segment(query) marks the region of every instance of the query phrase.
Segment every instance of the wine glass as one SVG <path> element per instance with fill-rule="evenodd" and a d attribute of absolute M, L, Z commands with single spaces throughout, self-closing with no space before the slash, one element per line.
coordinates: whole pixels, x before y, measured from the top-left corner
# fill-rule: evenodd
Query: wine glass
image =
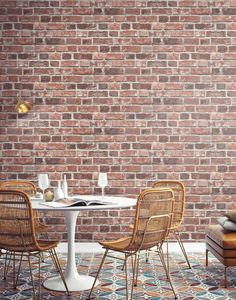
<path fill-rule="evenodd" d="M 104 198 L 104 189 L 107 185 L 108 181 L 107 180 L 107 173 L 99 173 L 98 182 L 98 186 L 102 188 L 102 198 Z"/>
<path fill-rule="evenodd" d="M 45 188 L 46 190 L 49 186 L 49 179 L 48 174 L 44 173 L 42 173 L 38 175 L 38 185 L 40 189 L 42 189 L 43 193 L 43 197 L 44 199 L 44 194 Z"/>

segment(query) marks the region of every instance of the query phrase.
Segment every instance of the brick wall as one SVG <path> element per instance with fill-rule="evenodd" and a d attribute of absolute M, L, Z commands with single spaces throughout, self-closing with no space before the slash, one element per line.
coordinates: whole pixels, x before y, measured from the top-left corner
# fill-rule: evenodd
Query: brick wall
<path fill-rule="evenodd" d="M 236 132 L 236 1 L 210 0 L 193 1 L 99 0 L 94 1 L 62 0 L 48 1 L 0 0 L 1 36 L 0 53 L 1 72 L 0 77 L 1 97 L 0 126 L 1 179 L 36 179 L 39 172 L 48 172 L 53 186 L 66 173 L 71 193 L 101 193 L 97 186 L 97 175 L 99 171 L 109 172 L 109 186 L 106 193 L 134 196 L 154 181 L 160 179 L 177 179 L 185 182 L 187 195 L 185 220 L 182 227 L 184 240 L 203 240 L 205 225 L 215 222 L 217 216 L 235 206 L 236 152 L 235 148 Z M 77 240 L 97 240 L 106 236 L 106 231 L 112 231 L 112 237 L 119 236 L 119 232 L 126 231 L 133 215 L 131 210 L 94 212 L 84 213 L 82 218 L 78 219 Z M 26 115 L 15 115 L 14 110 L 17 95 L 33 102 L 33 111 Z M 48 216 L 48 221 L 55 225 L 55 233 L 61 238 L 65 238 L 64 222 L 60 214 L 53 217 Z"/>

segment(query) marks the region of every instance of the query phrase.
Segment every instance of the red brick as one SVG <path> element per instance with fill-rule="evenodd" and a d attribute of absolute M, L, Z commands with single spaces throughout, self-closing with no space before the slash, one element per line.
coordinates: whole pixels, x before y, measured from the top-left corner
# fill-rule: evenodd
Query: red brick
<path fill-rule="evenodd" d="M 32 178 L 32 170 L 49 173 L 53 186 L 63 173 L 68 173 L 71 193 L 100 194 L 101 190 L 97 186 L 97 173 L 103 169 L 109 173 L 109 185 L 105 193 L 127 195 L 136 197 L 140 191 L 158 179 L 182 179 L 186 186 L 186 208 L 182 237 L 187 240 L 204 239 L 204 228 L 227 210 L 234 208 L 235 142 L 235 69 L 236 48 L 233 42 L 235 26 L 232 20 L 235 9 L 234 1 L 224 3 L 220 0 L 210 2 L 200 1 L 196 7 L 195 1 L 151 1 L 117 0 L 107 5 L 106 1 L 99 2 L 64 0 L 60 1 L 25 1 L 19 8 L 14 0 L 0 5 L 2 29 L 1 46 L 1 67 L 0 88 L 2 92 L 0 111 L 0 125 L 1 179 Z M 108 238 L 107 230 L 113 233 L 112 238 L 122 236 L 133 220 L 134 211 L 129 209 L 115 211 L 83 212 L 77 222 L 82 228 L 77 228 L 76 240 L 95 240 Z M 51 236 L 67 239 L 63 215 L 52 219 L 47 213 L 47 220 L 54 225 L 50 232 Z M 14 111 L 17 95 L 32 102 L 34 107 L 29 114 L 17 116 Z"/>

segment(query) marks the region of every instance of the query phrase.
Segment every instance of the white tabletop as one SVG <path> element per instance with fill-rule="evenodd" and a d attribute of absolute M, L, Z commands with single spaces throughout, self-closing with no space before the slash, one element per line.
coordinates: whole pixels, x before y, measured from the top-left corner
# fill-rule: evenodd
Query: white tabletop
<path fill-rule="evenodd" d="M 89 195 L 75 195 L 70 198 L 78 198 L 89 201 L 95 201 L 97 200 L 108 203 L 104 205 L 97 205 L 81 206 L 59 207 L 51 207 L 43 204 L 45 200 L 35 198 L 31 198 L 32 208 L 38 210 L 47 210 L 47 211 L 51 210 L 55 211 L 56 210 L 61 211 L 61 210 L 65 211 L 69 211 L 96 210 L 112 209 L 125 208 L 132 207 L 136 205 L 136 199 L 128 198 L 129 197 L 115 196 L 107 196 L 101 197 L 103 196 Z"/>

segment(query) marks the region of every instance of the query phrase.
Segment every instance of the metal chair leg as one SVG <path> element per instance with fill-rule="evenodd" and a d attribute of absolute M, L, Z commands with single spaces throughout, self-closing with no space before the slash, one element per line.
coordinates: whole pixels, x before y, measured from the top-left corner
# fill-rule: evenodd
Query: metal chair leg
<path fill-rule="evenodd" d="M 7 274 L 9 269 L 11 258 L 12 253 L 8 251 L 6 251 L 5 255 L 4 270 L 3 280 L 6 280 Z"/>
<path fill-rule="evenodd" d="M 169 272 L 169 268 L 170 270 L 169 265 L 169 248 L 168 237 L 166 240 L 166 251 L 167 265 L 168 272 Z"/>
<path fill-rule="evenodd" d="M 106 257 L 108 252 L 108 250 L 107 248 L 104 254 L 98 270 L 92 286 L 89 293 L 88 298 L 89 300 L 91 295 L 91 294 L 93 290 L 99 275 L 104 263 Z"/>
<path fill-rule="evenodd" d="M 183 254 L 188 265 L 189 269 L 191 269 L 191 266 L 187 256 L 187 254 L 184 247 L 183 243 L 180 237 L 178 232 L 176 232 L 178 231 L 174 232 L 174 234 L 179 244 Z"/>
<path fill-rule="evenodd" d="M 128 278 L 127 263 L 127 258 L 128 258 L 126 254 L 125 255 L 125 263 L 124 261 L 125 268 L 125 272 L 126 286 L 126 299 L 129 300 L 128 285 Z M 132 290 L 131 292 L 131 300 L 132 298 Z M 133 283 L 132 281 L 132 285 L 133 287 Z"/>
<path fill-rule="evenodd" d="M 131 286 L 130 299 L 132 300 L 133 298 L 133 294 L 134 286 L 137 286 L 138 269 L 139 265 L 139 252 L 134 254 L 134 262 L 133 259 L 133 255 L 129 254 L 128 256 L 126 253 L 126 258 L 129 258 L 127 257 L 131 256 L 132 262 L 132 277 Z M 127 290 L 127 300 L 128 300 L 128 282 L 127 273 L 126 276 L 126 280 L 127 280 L 126 284 Z M 127 259 L 125 261 L 127 268 Z"/>
<path fill-rule="evenodd" d="M 136 257 L 135 270 L 136 274 L 135 275 L 134 286 L 137 286 L 138 276 L 139 270 L 140 256 L 139 255 L 140 253 L 139 252 L 135 255 Z"/>
<path fill-rule="evenodd" d="M 38 298 L 41 299 L 41 256 L 39 253 L 38 262 L 38 270 L 39 268 L 38 273 Z"/>
<path fill-rule="evenodd" d="M 161 257 L 159 254 L 160 259 L 162 264 L 166 266 L 166 270 L 164 267 L 166 275 L 167 279 L 170 279 L 169 272 L 169 261 L 167 257 L 167 265 L 165 262 L 163 250 L 162 246 L 157 246 L 157 251 L 158 253 L 161 252 Z M 163 262 L 162 260 L 163 258 Z"/>
<path fill-rule="evenodd" d="M 31 264 L 30 255 L 27 255 L 28 262 L 29 266 L 30 274 L 32 283 L 33 291 L 33 295 L 34 295 L 33 299 L 36 300 L 37 300 L 36 295 L 36 291 L 35 284 L 34 280 L 33 275 Z"/>
<path fill-rule="evenodd" d="M 15 290 L 16 286 L 16 263 L 15 252 L 13 252 L 12 256 L 13 254 L 13 287 Z"/>
<path fill-rule="evenodd" d="M 159 256 L 164 269 L 167 277 L 169 281 L 171 288 L 174 294 L 176 300 L 178 297 L 178 296 L 176 292 L 172 283 L 169 271 L 165 263 L 164 256 L 162 252 L 162 250 L 160 247 L 158 253 Z"/>
<path fill-rule="evenodd" d="M 59 260 L 55 249 L 50 249 L 52 250 L 49 250 L 50 255 L 55 266 L 60 275 L 66 290 L 67 295 L 70 296 L 70 293 L 66 282 L 65 279 L 61 266 L 59 262 Z M 40 255 L 40 259 L 41 261 L 41 257 Z"/>
<path fill-rule="evenodd" d="M 23 253 L 21 253 L 20 258 L 19 264 L 18 267 L 17 275 L 15 283 L 16 287 L 18 282 L 21 266 L 23 258 Z"/>

